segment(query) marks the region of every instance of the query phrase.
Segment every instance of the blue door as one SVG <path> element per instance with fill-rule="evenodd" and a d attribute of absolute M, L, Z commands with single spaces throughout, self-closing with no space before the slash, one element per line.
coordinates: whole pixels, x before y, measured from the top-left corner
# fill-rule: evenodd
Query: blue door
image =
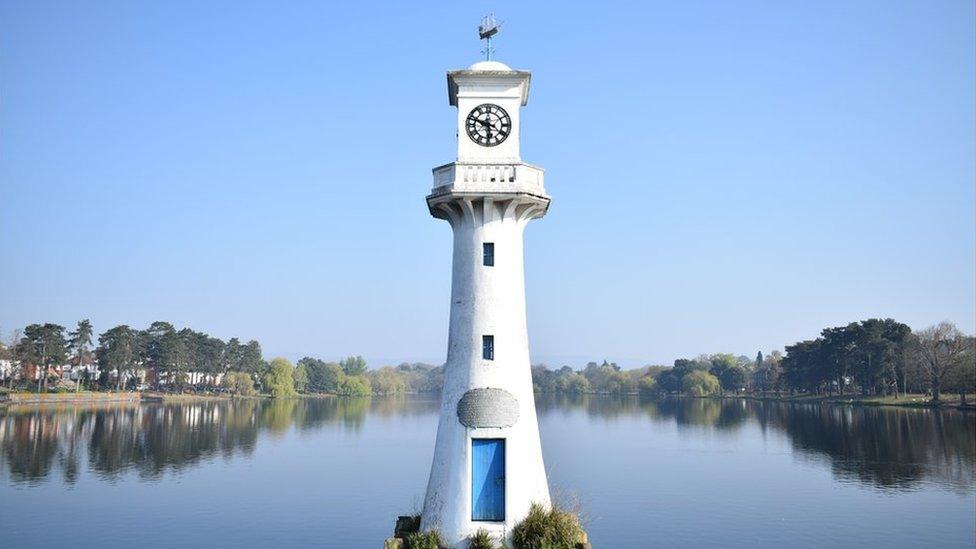
<path fill-rule="evenodd" d="M 505 439 L 472 439 L 472 521 L 505 521 Z"/>

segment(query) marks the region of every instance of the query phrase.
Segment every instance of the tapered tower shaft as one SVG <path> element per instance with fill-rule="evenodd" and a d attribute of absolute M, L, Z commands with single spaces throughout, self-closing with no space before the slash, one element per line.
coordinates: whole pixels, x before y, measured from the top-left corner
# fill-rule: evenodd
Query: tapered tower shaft
<path fill-rule="evenodd" d="M 543 185 L 543 170 L 522 162 L 519 153 L 519 109 L 527 100 L 530 74 L 487 60 L 448 75 L 451 104 L 458 106 L 458 161 L 434 169 L 434 186 L 426 201 L 433 216 L 448 221 L 453 230 L 453 261 L 448 348 L 437 438 L 422 517 L 423 529 L 439 529 L 451 546 L 463 546 L 467 537 L 481 528 L 505 538 L 513 526 L 526 515 L 532 503 L 550 504 L 550 497 L 540 443 L 531 376 L 526 319 L 523 259 L 523 232 L 528 222 L 546 215 L 550 201 Z"/>

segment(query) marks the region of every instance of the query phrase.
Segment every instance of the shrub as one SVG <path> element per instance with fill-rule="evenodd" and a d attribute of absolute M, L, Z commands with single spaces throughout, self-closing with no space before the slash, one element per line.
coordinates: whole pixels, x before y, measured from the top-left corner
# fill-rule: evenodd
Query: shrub
<path fill-rule="evenodd" d="M 407 549 L 441 549 L 443 542 L 440 532 L 435 529 L 424 532 L 416 532 L 408 534 L 406 538 Z"/>
<path fill-rule="evenodd" d="M 515 549 L 575 549 L 576 545 L 584 540 L 585 535 L 578 518 L 574 513 L 561 509 L 554 505 L 547 509 L 538 503 L 533 503 L 527 516 L 512 529 L 512 542 Z"/>
<path fill-rule="evenodd" d="M 469 538 L 469 542 L 468 549 L 497 549 L 497 546 L 487 530 L 483 529 L 479 529 L 474 535 Z"/>

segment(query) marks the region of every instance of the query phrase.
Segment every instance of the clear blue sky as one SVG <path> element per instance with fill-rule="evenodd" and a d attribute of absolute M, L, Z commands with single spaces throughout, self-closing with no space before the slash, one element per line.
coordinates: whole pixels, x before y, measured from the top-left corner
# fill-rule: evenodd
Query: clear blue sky
<path fill-rule="evenodd" d="M 268 355 L 336 357 L 363 353 L 373 364 L 415 359 L 438 363 L 445 357 L 450 284 L 450 228 L 428 216 L 423 199 L 431 183 L 430 168 L 454 160 L 454 112 L 448 104 L 444 72 L 478 60 L 477 20 L 492 9 L 506 23 L 496 43 L 498 60 L 534 72 L 530 101 L 523 113 L 523 159 L 545 167 L 553 205 L 526 233 L 528 312 L 533 359 L 557 366 L 607 358 L 631 367 L 709 352 L 753 354 L 817 335 L 821 328 L 871 317 L 893 317 L 917 329 L 947 318 L 968 332 L 976 330 L 976 76 L 976 17 L 972 1 L 884 2 L 636 2 L 632 3 L 444 2 L 0 2 L 0 330 L 5 334 L 28 323 L 50 321 L 69 325 L 89 316 L 99 332 L 121 322 L 142 328 L 156 318 L 226 337 L 258 338 Z"/>

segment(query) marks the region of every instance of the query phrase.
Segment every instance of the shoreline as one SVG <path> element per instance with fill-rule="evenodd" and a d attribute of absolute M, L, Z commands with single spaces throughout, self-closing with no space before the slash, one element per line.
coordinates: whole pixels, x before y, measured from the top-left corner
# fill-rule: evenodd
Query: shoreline
<path fill-rule="evenodd" d="M 786 396 L 737 395 L 717 398 L 738 398 L 763 401 L 769 401 L 803 403 L 822 403 L 857 406 L 882 406 L 916 408 L 939 409 L 976 410 L 976 405 L 970 394 L 965 404 L 961 403 L 957 394 L 937 402 L 933 401 L 927 395 L 911 395 L 896 397 L 863 396 L 847 395 L 843 396 L 837 395 L 808 395 Z"/>
<path fill-rule="evenodd" d="M 926 395 L 911 395 L 896 397 L 849 395 L 773 395 L 751 394 L 699 396 L 685 395 L 641 395 L 637 392 L 615 395 L 619 397 L 649 399 L 672 399 L 748 400 L 768 402 L 799 403 L 933 409 L 948 409 L 966 411 L 976 411 L 976 398 L 968 394 L 966 404 L 960 403 L 959 395 L 947 395 L 941 402 L 934 402 Z M 271 399 L 268 395 L 245 396 L 224 394 L 168 393 L 149 391 L 142 392 L 132 391 L 114 392 L 86 391 L 79 393 L 24 393 L 8 392 L 0 393 L 0 408 L 13 405 L 26 406 L 128 403 L 183 403 L 194 402 Z M 535 392 L 536 395 L 557 396 L 574 396 L 591 395 L 613 397 L 613 394 L 596 392 L 578 393 Z M 293 398 L 306 399 L 342 398 L 343 395 L 312 393 L 297 395 Z M 387 397 L 404 395 L 366 395 L 349 398 Z"/>
<path fill-rule="evenodd" d="M 641 395 L 637 393 L 628 393 L 619 396 L 635 397 L 650 399 L 667 399 L 671 398 L 682 399 L 739 400 L 748 400 L 768 402 L 827 404 L 855 406 L 877 406 L 908 408 L 943 409 L 951 409 L 967 411 L 976 411 L 976 397 L 968 393 L 966 404 L 961 404 L 958 395 L 947 395 L 942 401 L 934 402 L 926 395 L 915 394 L 897 397 L 888 396 L 836 395 L 773 395 L 751 394 L 697 396 L 676 394 L 666 395 Z M 580 393 L 607 396 L 614 396 L 608 393 Z M 565 393 L 535 393 L 550 395 L 568 395 Z"/>

